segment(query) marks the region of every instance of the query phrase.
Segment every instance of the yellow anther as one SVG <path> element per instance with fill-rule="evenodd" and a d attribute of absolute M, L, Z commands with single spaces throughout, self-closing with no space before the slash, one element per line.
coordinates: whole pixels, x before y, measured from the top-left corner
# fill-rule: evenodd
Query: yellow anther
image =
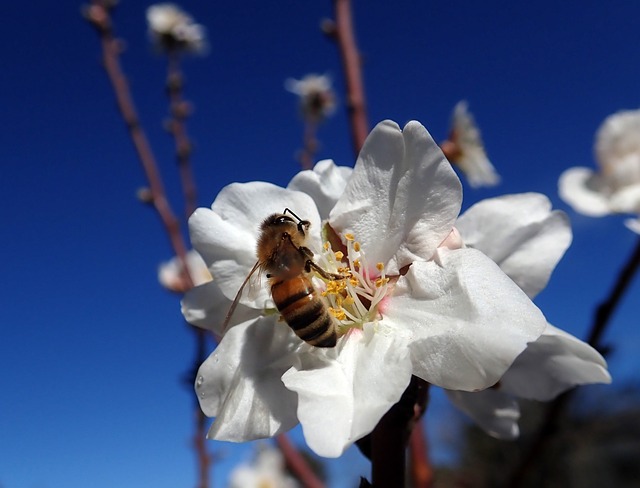
<path fill-rule="evenodd" d="M 331 281 L 327 283 L 327 286 L 326 293 L 335 295 L 341 293 L 346 287 L 346 283 L 342 280 L 338 281 Z"/>
<path fill-rule="evenodd" d="M 350 241 L 354 241 L 355 237 L 354 235 L 350 233 L 346 233 L 344 236 L 346 240 Z"/>
<path fill-rule="evenodd" d="M 344 311 L 340 309 L 331 307 L 329 309 L 329 313 L 337 319 L 340 320 L 344 320 L 346 319 L 346 315 Z"/>
<path fill-rule="evenodd" d="M 331 247 L 329 242 L 327 241 L 325 241 L 323 245 L 325 251 L 328 251 L 330 248 Z"/>
<path fill-rule="evenodd" d="M 343 305 L 348 306 L 353 305 L 355 301 L 353 297 L 350 295 L 348 295 L 343 301 Z"/>
<path fill-rule="evenodd" d="M 353 263 L 354 268 L 360 268 L 361 266 L 360 260 L 359 259 L 355 259 Z"/>
<path fill-rule="evenodd" d="M 361 247 L 360 243 L 355 241 L 353 246 L 355 251 L 358 252 L 360 251 Z"/>
<path fill-rule="evenodd" d="M 376 264 L 376 269 L 377 267 L 378 271 L 382 271 L 384 268 L 384 263 L 380 262 Z"/>
<path fill-rule="evenodd" d="M 356 278 L 353 277 L 349 279 L 351 285 L 355 287 L 358 286 L 359 282 Z"/>
<path fill-rule="evenodd" d="M 385 285 L 389 282 L 389 278 L 384 278 L 380 277 L 375 280 L 375 286 L 379 288 Z"/>
<path fill-rule="evenodd" d="M 335 258 L 339 261 L 343 260 L 344 254 L 342 251 L 337 251 L 336 253 L 335 251 Z"/>

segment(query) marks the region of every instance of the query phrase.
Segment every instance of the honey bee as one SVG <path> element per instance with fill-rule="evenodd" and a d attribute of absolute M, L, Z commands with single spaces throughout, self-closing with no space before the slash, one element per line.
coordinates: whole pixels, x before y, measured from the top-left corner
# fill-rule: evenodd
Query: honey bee
<path fill-rule="evenodd" d="M 314 271 L 326 279 L 344 279 L 344 276 L 327 272 L 313 261 L 313 253 L 305 244 L 310 222 L 301 219 L 287 207 L 282 214 L 272 214 L 263 221 L 260 227 L 260 234 L 257 244 L 257 256 L 258 260 L 242 284 L 226 317 L 223 329 L 227 326 L 241 296 L 243 289 L 256 270 L 267 273 L 272 297 L 278 310 L 285 321 L 298 337 L 312 346 L 321 347 L 335 347 L 338 336 L 338 326 L 329 313 L 328 309 L 320 295 L 315 289 L 308 274 Z"/>

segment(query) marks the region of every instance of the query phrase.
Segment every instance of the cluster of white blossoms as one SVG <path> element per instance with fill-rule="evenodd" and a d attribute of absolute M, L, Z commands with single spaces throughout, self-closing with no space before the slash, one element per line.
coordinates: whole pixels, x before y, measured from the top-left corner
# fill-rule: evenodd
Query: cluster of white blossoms
<path fill-rule="evenodd" d="M 443 143 L 443 149 L 451 162 L 459 167 L 472 187 L 485 187 L 498 185 L 500 181 L 500 177 L 488 158 L 485 150 L 480 131 L 472 115 L 468 109 L 467 101 L 459 101 L 454 109 L 449 139 Z"/>
<path fill-rule="evenodd" d="M 333 114 L 336 107 L 336 96 L 332 86 L 332 81 L 330 77 L 326 75 L 308 74 L 300 80 L 290 78 L 285 81 L 285 86 L 286 90 L 298 96 L 299 98 L 301 112 L 304 118 L 314 122 L 320 122 Z"/>
<path fill-rule="evenodd" d="M 195 23 L 192 17 L 183 11 L 177 6 L 171 3 L 163 3 L 150 6 L 147 10 L 146 15 L 149 28 L 149 34 L 152 41 L 161 51 L 187 51 L 200 54 L 204 54 L 207 50 L 206 31 L 202 25 Z"/>
<path fill-rule="evenodd" d="M 590 216 L 597 217 L 617 213 L 640 214 L 640 110 L 622 111 L 607 117 L 596 133 L 595 152 L 596 160 L 600 168 L 596 171 L 586 167 L 576 167 L 566 170 L 561 176 L 559 182 L 559 192 L 561 197 L 578 212 Z M 640 221 L 637 217 L 624 222 L 630 229 L 640 234 Z"/>
<path fill-rule="evenodd" d="M 399 400 L 413 375 L 448 390 L 452 399 L 490 433 L 509 438 L 517 434 L 517 404 L 512 396 L 547 399 L 574 385 L 610 381 L 603 358 L 589 346 L 551 326 L 530 299 L 547 284 L 548 277 L 572 238 L 565 215 L 550 211 L 548 199 L 533 193 L 480 202 L 459 218 L 462 193 L 459 179 L 425 128 L 415 121 L 402 128 L 388 120 L 377 125 L 368 137 L 353 170 L 325 161 L 295 176 L 286 189 L 262 182 L 231 184 L 220 192 L 210 209 L 199 208 L 189 220 L 192 243 L 204 259 L 215 280 L 188 291 L 181 305 L 188 322 L 222 333 L 221 324 L 241 284 L 255 263 L 259 225 L 267 215 L 289 208 L 311 223 L 307 245 L 315 252 L 318 263 L 349 276 L 348 288 L 329 298 L 335 317 L 345 326 L 335 348 L 315 348 L 301 341 L 279 317 L 266 285 L 243 294 L 221 343 L 198 371 L 195 388 L 203 411 L 215 419 L 208 436 L 217 440 L 244 441 L 278 435 L 300 423 L 308 446 L 321 456 L 336 457 L 357 440 L 371 432 L 388 409 Z M 317 287 L 331 296 L 332 283 L 314 278 Z"/>

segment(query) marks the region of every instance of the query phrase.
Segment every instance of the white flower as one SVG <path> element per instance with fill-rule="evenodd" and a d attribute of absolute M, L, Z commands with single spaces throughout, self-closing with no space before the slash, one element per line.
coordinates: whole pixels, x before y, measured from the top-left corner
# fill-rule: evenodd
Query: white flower
<path fill-rule="evenodd" d="M 149 27 L 149 34 L 153 42 L 160 48 L 167 51 L 174 50 L 184 50 L 203 54 L 207 50 L 206 31 L 202 25 L 194 23 L 193 18 L 175 5 L 170 3 L 162 3 L 150 6 L 147 10 L 147 20 Z"/>
<path fill-rule="evenodd" d="M 276 449 L 268 447 L 261 447 L 254 462 L 241 464 L 232 471 L 230 475 L 229 488 L 297 488 L 299 485 L 293 478 L 286 473 L 282 454 Z"/>
<path fill-rule="evenodd" d="M 561 197 L 578 212 L 590 216 L 597 217 L 617 213 L 640 214 L 640 110 L 620 111 L 606 118 L 596 134 L 595 152 L 596 160 L 600 168 L 598 172 L 586 167 L 575 167 L 564 171 L 559 180 L 559 192 Z M 635 219 L 625 222 L 631 230 L 640 233 L 640 222 Z"/>
<path fill-rule="evenodd" d="M 610 383 L 611 379 L 604 359 L 595 349 L 571 335 L 547 324 L 545 331 L 535 342 L 530 343 L 502 377 L 496 387 L 475 393 L 446 391 L 452 402 L 477 422 L 479 426 L 495 437 L 510 439 L 518 436 L 519 407 L 516 398 L 546 401 L 577 385 L 596 383 Z M 565 214 L 559 211 L 551 211 L 550 201 L 543 195 L 531 193 L 488 199 L 473 206 L 459 218 L 456 224 L 465 245 L 483 251 L 533 299 L 546 285 L 551 273 L 571 242 L 571 231 Z"/>
<path fill-rule="evenodd" d="M 180 258 L 174 257 L 168 261 L 161 263 L 158 269 L 158 280 L 167 290 L 179 293 L 184 293 L 189 287 L 182 274 L 183 268 Z M 196 250 L 190 250 L 186 255 L 186 263 L 193 285 L 196 286 L 209 282 L 212 278 L 206 264 Z"/>
<path fill-rule="evenodd" d="M 443 143 L 443 149 L 452 163 L 456 164 L 465 175 L 472 187 L 495 186 L 500 182 L 500 177 L 487 157 L 481 135 L 473 116 L 468 110 L 468 105 L 466 101 L 461 101 L 456 104 L 453 112 L 452 125 L 449 140 Z"/>
<path fill-rule="evenodd" d="M 203 412 L 216 418 L 208 437 L 235 442 L 273 436 L 301 423 L 307 444 L 318 454 L 329 457 L 339 456 L 350 444 L 372 431 L 384 413 L 398 401 L 413 375 L 444 388 L 469 391 L 483 390 L 495 384 L 525 347 L 540 336 L 547 322 L 529 298 L 487 257 L 476 249 L 438 247 L 450 235 L 461 205 L 461 183 L 426 130 L 418 122 L 411 122 L 402 130 L 390 120 L 376 126 L 367 139 L 344 192 L 330 212 L 325 234 L 339 237 L 322 246 L 321 217 L 311 196 L 265 183 L 231 184 L 222 190 L 210 209 L 198 209 L 189 221 L 193 245 L 202 255 L 216 280 L 187 293 L 182 304 L 186 319 L 200 326 L 219 327 L 236 292 L 254 264 L 259 223 L 271 213 L 281 213 L 286 206 L 311 223 L 308 245 L 316 254 L 315 261 L 328 271 L 349 275 L 348 280 L 315 280 L 317 289 L 323 291 L 343 334 L 334 348 L 315 348 L 299 340 L 287 325 L 279 321 L 266 285 L 244 294 L 230 326 L 216 350 L 201 366 L 195 385 Z"/>
<path fill-rule="evenodd" d="M 286 90 L 299 96 L 300 100 L 300 108 L 302 113 L 305 118 L 309 118 L 311 121 L 318 122 L 323 120 L 334 113 L 336 96 L 332 88 L 332 82 L 330 77 L 325 75 L 308 74 L 301 80 L 290 78 L 285 81 L 285 86 Z"/>
<path fill-rule="evenodd" d="M 302 171 L 293 177 L 287 188 L 291 190 L 304 192 L 312 197 L 317 207 L 319 213 L 322 220 L 328 219 L 331 211 L 342 194 L 352 173 L 353 169 L 349 167 L 338 166 L 334 164 L 332 160 L 322 160 L 315 164 L 312 170 L 308 170 Z"/>
<path fill-rule="evenodd" d="M 570 244 L 572 237 L 568 219 L 562 211 L 551 211 L 550 202 L 544 195 L 529 193 L 487 199 L 473 206 L 459 218 L 451 234 L 441 243 L 441 247 L 457 248 L 464 244 L 482 251 L 493 260 L 533 299 L 546 285 L 553 270 Z M 589 345 L 548 323 L 543 334 L 523 352 L 500 380 L 499 386 L 479 392 L 447 391 L 448 398 L 489 433 L 500 438 L 510 439 L 519 436 L 518 422 L 520 414 L 517 398 L 547 401 L 574 386 L 593 383 L 610 383 L 611 379 L 602 356 Z M 322 161 L 311 171 L 301 171 L 288 186 L 312 195 L 320 208 L 333 208 L 345 186 L 352 169 L 345 167 L 337 167 L 330 161 Z"/>

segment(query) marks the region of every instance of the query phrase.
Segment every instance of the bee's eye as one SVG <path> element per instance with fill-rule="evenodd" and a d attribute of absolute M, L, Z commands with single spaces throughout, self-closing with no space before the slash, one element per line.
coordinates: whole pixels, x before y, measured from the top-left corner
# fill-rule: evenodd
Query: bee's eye
<path fill-rule="evenodd" d="M 290 217 L 284 216 L 279 216 L 275 221 L 275 223 L 279 225 L 288 223 L 292 222 L 292 219 Z"/>

